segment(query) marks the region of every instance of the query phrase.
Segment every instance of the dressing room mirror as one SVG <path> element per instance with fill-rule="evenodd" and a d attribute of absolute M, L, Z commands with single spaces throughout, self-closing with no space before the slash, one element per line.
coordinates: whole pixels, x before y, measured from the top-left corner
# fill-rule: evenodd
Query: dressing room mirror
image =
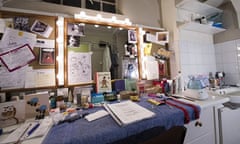
<path fill-rule="evenodd" d="M 111 79 L 134 78 L 138 78 L 138 68 L 137 45 L 137 39 L 136 30 L 132 28 L 126 27 L 113 26 L 103 25 L 98 25 L 90 23 L 74 22 L 67 22 L 67 38 L 66 36 L 67 43 L 67 50 L 68 62 L 67 66 L 68 70 L 68 85 L 82 83 L 88 83 L 94 80 L 95 74 L 97 72 L 103 72 L 107 71 L 111 72 Z M 74 57 L 77 52 L 87 55 L 83 55 Z M 79 80 L 75 79 L 79 76 Z M 131 63 L 131 66 L 128 64 Z M 77 70 L 82 69 L 79 71 Z"/>

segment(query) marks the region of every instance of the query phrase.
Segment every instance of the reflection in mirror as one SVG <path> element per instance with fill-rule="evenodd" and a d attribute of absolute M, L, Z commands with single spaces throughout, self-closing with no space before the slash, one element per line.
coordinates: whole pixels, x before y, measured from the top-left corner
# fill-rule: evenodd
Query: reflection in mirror
<path fill-rule="evenodd" d="M 91 54 L 91 65 L 85 69 L 90 69 L 91 75 L 92 80 L 93 80 L 96 72 L 111 71 L 111 79 L 133 78 L 138 79 L 138 67 L 137 50 L 136 41 L 129 41 L 129 32 L 134 33 L 135 38 L 136 40 L 136 31 L 132 30 L 125 29 L 117 27 L 113 27 L 100 25 L 89 24 L 75 23 L 68 23 L 68 33 L 67 38 L 68 54 L 68 58 L 69 58 L 71 49 L 76 48 L 80 46 L 82 51 L 89 51 Z M 70 61 L 71 59 L 68 59 L 68 66 Z M 68 70 L 69 74 L 72 72 Z M 85 50 L 82 49 L 85 47 Z"/>

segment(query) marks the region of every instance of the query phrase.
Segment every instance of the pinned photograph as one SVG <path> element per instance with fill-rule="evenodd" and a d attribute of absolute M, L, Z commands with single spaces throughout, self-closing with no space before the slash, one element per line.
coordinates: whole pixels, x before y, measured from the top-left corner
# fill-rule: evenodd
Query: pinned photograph
<path fill-rule="evenodd" d="M 29 31 L 30 30 L 29 19 L 28 17 L 14 17 L 14 29 L 17 29 L 23 31 Z"/>
<path fill-rule="evenodd" d="M 55 53 L 54 48 L 40 48 L 39 64 L 42 65 L 54 65 L 55 61 Z"/>
<path fill-rule="evenodd" d="M 67 46 L 70 47 L 80 47 L 80 36 L 78 36 L 68 35 L 67 38 Z"/>
<path fill-rule="evenodd" d="M 156 43 L 163 45 L 164 45 L 169 42 L 169 32 L 157 32 L 156 35 Z"/>
<path fill-rule="evenodd" d="M 137 35 L 135 30 L 128 30 L 128 42 L 131 43 L 137 43 Z"/>
<path fill-rule="evenodd" d="M 42 36 L 46 38 L 48 38 L 53 30 L 53 28 L 49 25 L 45 23 L 38 20 L 35 20 L 35 21 L 32 26 L 31 29 L 31 31 Z"/>
<path fill-rule="evenodd" d="M 68 35 L 81 36 L 85 36 L 85 25 L 81 23 L 69 23 L 68 26 Z"/>

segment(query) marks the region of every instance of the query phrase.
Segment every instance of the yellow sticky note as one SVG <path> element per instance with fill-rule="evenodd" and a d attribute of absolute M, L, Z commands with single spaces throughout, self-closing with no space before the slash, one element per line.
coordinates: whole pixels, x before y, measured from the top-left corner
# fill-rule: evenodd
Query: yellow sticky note
<path fill-rule="evenodd" d="M 19 36 L 23 36 L 23 32 L 21 31 L 19 31 L 18 34 Z"/>

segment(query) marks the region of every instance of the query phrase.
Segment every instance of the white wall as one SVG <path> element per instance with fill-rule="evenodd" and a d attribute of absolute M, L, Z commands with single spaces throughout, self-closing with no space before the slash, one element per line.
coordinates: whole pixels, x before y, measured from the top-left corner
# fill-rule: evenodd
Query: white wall
<path fill-rule="evenodd" d="M 238 54 L 240 54 L 240 52 L 238 49 L 239 46 L 240 48 L 240 39 L 236 40 L 234 40 L 216 44 L 215 45 L 216 59 L 216 63 L 217 71 L 224 71 L 225 73 L 225 83 L 228 84 L 236 84 L 240 82 L 239 67 L 240 69 L 239 59 Z"/>
<path fill-rule="evenodd" d="M 179 34 L 180 37 L 179 42 L 180 62 L 181 69 L 183 77 L 185 81 L 185 83 L 188 79 L 188 75 L 207 75 L 208 77 L 209 72 L 211 72 L 215 73 L 216 71 L 215 48 L 214 50 L 213 37 L 211 36 L 213 35 L 196 32 L 184 30 L 181 30 Z"/>
<path fill-rule="evenodd" d="M 139 24 L 156 27 L 160 27 L 160 12 L 158 0 L 117 0 L 117 3 L 119 11 L 124 15 L 129 18 L 135 24 Z M 53 13 L 63 13 L 72 16 L 76 13 L 78 13 L 82 10 L 79 8 L 69 6 L 65 6 L 44 2 L 40 0 L 10 0 L 12 1 L 8 1 L 2 6 L 7 7 L 23 9 L 38 11 L 48 12 Z M 105 14 L 111 15 L 111 13 L 107 13 Z"/>
<path fill-rule="evenodd" d="M 159 27 L 160 27 L 160 11 L 159 4 L 158 0 L 119 0 L 119 8 L 122 14 L 129 17 L 135 24 L 140 24 L 148 26 Z"/>

